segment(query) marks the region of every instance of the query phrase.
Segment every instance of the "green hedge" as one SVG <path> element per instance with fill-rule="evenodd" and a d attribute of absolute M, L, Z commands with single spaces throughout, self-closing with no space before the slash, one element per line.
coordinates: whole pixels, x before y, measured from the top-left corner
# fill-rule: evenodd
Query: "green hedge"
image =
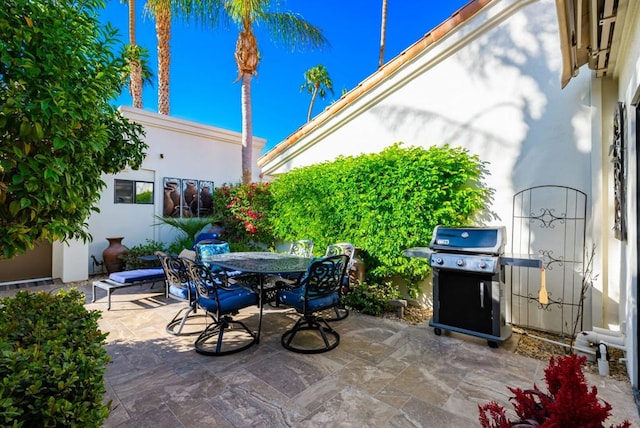
<path fill-rule="evenodd" d="M 45 293 L 18 292 L 14 298 L 0 298 L 0 426 L 79 427 L 100 427 L 109 414 L 109 403 L 102 403 L 105 392 L 104 375 L 109 358 L 104 346 L 106 337 L 98 328 L 99 311 L 88 312 L 84 306 L 85 296 L 77 290 L 73 289 L 69 291 L 61 291 L 56 295 Z"/>
<path fill-rule="evenodd" d="M 444 147 L 418 148 L 404 148 L 397 143 L 379 153 L 350 157 L 341 157 L 334 161 L 317 164 L 293 170 L 281 176 L 270 185 L 273 206 L 269 216 L 274 235 L 283 240 L 310 239 L 314 241 L 316 254 L 322 253 L 326 246 L 335 242 L 348 241 L 364 250 L 364 260 L 367 265 L 367 280 L 372 283 L 385 281 L 395 276 L 401 276 L 409 283 L 411 295 L 416 295 L 415 285 L 428 273 L 429 267 L 424 260 L 408 258 L 403 255 L 403 249 L 415 246 L 428 246 L 435 226 L 440 224 L 453 226 L 477 223 L 482 216 L 486 214 L 494 192 L 485 186 L 484 179 L 487 173 L 484 162 L 463 148 Z"/>

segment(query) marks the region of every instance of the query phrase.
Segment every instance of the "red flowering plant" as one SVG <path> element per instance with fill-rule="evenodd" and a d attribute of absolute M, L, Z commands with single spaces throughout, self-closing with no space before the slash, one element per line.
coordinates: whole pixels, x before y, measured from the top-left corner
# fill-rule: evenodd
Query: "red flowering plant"
<path fill-rule="evenodd" d="M 269 246 L 273 245 L 274 240 L 267 214 L 271 206 L 271 198 L 269 190 L 269 183 L 251 183 L 247 185 L 242 184 L 234 185 L 225 184 L 215 190 L 214 201 L 214 210 L 215 216 L 221 219 L 225 224 L 225 234 L 232 243 L 243 243 L 250 244 L 258 242 Z"/>
<path fill-rule="evenodd" d="M 495 401 L 479 407 L 479 420 L 483 428 L 541 427 L 558 428 L 565 427 L 602 428 L 605 420 L 610 416 L 612 408 L 610 404 L 597 398 L 597 386 L 588 387 L 581 367 L 585 364 L 586 356 L 568 355 L 550 359 L 549 365 L 545 370 L 545 380 L 549 393 L 544 393 L 534 384 L 533 389 L 525 390 L 507 387 L 514 395 L 510 400 L 519 419 L 515 421 L 509 420 L 503 407 Z M 626 428 L 631 426 L 627 420 L 614 428 Z"/>

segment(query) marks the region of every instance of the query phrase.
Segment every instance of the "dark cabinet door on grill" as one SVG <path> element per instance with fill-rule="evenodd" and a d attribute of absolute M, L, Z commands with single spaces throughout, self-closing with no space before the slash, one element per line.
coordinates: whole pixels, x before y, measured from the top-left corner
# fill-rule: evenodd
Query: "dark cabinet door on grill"
<path fill-rule="evenodd" d="M 465 272 L 440 270 L 438 281 L 438 305 L 437 315 L 439 323 L 480 333 L 493 334 L 492 323 L 493 318 L 492 307 L 492 277 L 488 275 L 473 274 Z"/>

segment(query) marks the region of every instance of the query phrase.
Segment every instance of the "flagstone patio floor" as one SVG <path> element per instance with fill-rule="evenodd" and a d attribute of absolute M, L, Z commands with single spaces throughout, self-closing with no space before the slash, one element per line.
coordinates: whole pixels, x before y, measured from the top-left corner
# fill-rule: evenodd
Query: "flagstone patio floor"
<path fill-rule="evenodd" d="M 92 304 L 90 284 L 83 284 L 77 287 L 86 293 L 88 310 L 102 310 L 101 329 L 108 333 L 107 350 L 112 359 L 106 377 L 107 400 L 111 400 L 111 412 L 105 427 L 364 427 L 478 427 L 478 406 L 494 400 L 502 404 L 514 418 L 506 386 L 529 388 L 535 383 L 546 392 L 543 378 L 546 362 L 514 354 L 517 334 L 497 349 L 490 348 L 484 340 L 468 336 L 447 333 L 437 337 L 428 325 L 409 325 L 398 321 L 352 313 L 348 318 L 333 324 L 342 337 L 339 347 L 325 354 L 301 355 L 282 349 L 280 335 L 296 321 L 296 315 L 291 309 L 270 308 L 265 311 L 261 342 L 241 353 L 222 357 L 210 357 L 197 354 L 193 347 L 194 336 L 175 337 L 166 333 L 165 326 L 183 303 L 165 299 L 159 285 L 122 289 L 113 294 L 111 311 L 106 311 L 106 298 L 101 293 Z M 628 419 L 634 427 L 640 424 L 630 383 L 587 373 L 587 381 L 598 388 L 598 397 L 613 405 L 612 415 L 606 422 L 606 426 Z M 250 308 L 238 316 L 257 329 L 258 311 Z M 65 286 L 55 283 L 30 289 L 54 290 Z M 0 296 L 13 294 L 16 290 L 3 290 Z"/>

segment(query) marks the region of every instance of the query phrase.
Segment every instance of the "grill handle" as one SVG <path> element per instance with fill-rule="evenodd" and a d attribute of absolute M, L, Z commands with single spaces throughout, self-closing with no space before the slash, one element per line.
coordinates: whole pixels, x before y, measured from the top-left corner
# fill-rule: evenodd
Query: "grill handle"
<path fill-rule="evenodd" d="M 480 292 L 480 305 L 481 309 L 484 309 L 484 294 L 485 284 L 484 282 L 480 282 L 479 284 Z"/>

